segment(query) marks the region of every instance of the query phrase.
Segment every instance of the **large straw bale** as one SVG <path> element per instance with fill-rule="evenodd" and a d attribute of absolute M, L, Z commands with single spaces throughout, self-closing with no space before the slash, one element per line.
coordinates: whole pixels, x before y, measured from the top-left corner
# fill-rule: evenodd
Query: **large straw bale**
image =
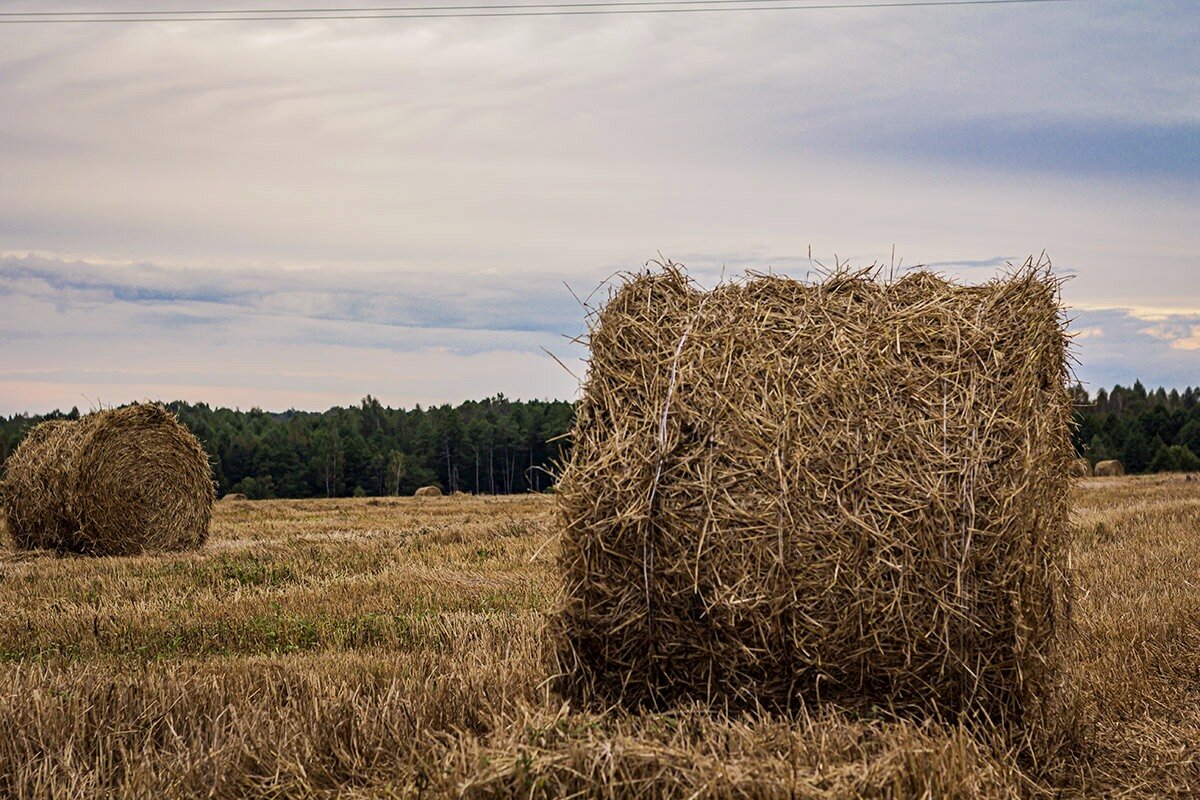
<path fill-rule="evenodd" d="M 13 538 L 18 547 L 48 547 L 87 554 L 110 555 L 188 549 L 202 545 L 206 539 L 215 495 L 209 462 L 200 442 L 166 408 L 157 404 L 138 404 L 94 413 L 73 423 L 47 422 L 32 430 L 10 462 L 4 487 L 10 529 L 22 532 Z"/>
<path fill-rule="evenodd" d="M 1056 278 L 1032 261 L 1008 276 L 977 287 L 959 287 L 923 271 L 890 282 L 872 274 L 839 272 L 813 284 L 764 275 L 702 293 L 674 264 L 627 280 L 591 322 L 589 374 L 574 429 L 572 454 L 559 487 L 565 603 L 556 620 L 561 694 L 585 705 L 654 706 L 696 700 L 723 707 L 786 707 L 824 700 L 942 715 L 978 712 L 1018 724 L 1044 712 L 1043 700 L 1056 677 L 1056 629 L 1066 621 L 1065 544 L 1071 411 L 1064 324 Z"/>
<path fill-rule="evenodd" d="M 1125 475 L 1125 470 L 1123 464 L 1118 460 L 1104 460 L 1097 463 L 1093 474 L 1098 477 L 1112 477 Z"/>

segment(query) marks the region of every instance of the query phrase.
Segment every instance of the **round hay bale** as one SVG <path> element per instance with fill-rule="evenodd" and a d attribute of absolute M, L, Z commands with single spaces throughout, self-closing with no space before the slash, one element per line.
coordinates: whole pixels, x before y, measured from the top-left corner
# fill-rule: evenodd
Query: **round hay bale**
<path fill-rule="evenodd" d="M 415 497 L 439 497 L 443 494 L 441 490 L 438 486 L 425 486 L 417 489 L 414 494 Z"/>
<path fill-rule="evenodd" d="M 72 420 L 52 420 L 40 423 L 30 431 L 6 463 L 7 470 L 3 485 L 4 509 L 10 538 L 18 549 L 65 549 L 74 528 L 69 512 L 69 498 L 66 491 L 69 457 L 79 432 L 78 424 Z"/>
<path fill-rule="evenodd" d="M 1122 463 L 1118 460 L 1105 460 L 1097 463 L 1093 474 L 1098 477 L 1112 477 L 1125 475 L 1125 470 Z"/>
<path fill-rule="evenodd" d="M 236 502 L 249 500 L 245 494 L 237 493 L 229 493 L 221 498 L 221 502 Z"/>
<path fill-rule="evenodd" d="M 1092 473 L 1091 463 L 1085 458 L 1078 458 L 1071 461 L 1070 470 L 1071 477 L 1076 478 L 1090 477 Z"/>
<path fill-rule="evenodd" d="M 155 404 L 136 405 L 93 413 L 76 422 L 50 421 L 34 429 L 11 458 L 5 485 L 5 508 L 14 542 L 19 548 L 51 548 L 88 554 L 110 555 L 186 549 L 200 546 L 206 540 L 215 494 L 208 460 L 198 440 L 166 408 Z"/>
<path fill-rule="evenodd" d="M 188 549 L 201 546 L 206 541 L 215 495 L 209 462 L 200 442 L 164 407 L 157 404 L 139 404 L 95 413 L 82 419 L 71 477 L 72 508 L 78 526 L 71 549 L 94 554 L 124 554 Z"/>
<path fill-rule="evenodd" d="M 469 493 L 459 490 L 457 490 L 452 493 L 452 497 L 469 497 L 470 495 Z"/>

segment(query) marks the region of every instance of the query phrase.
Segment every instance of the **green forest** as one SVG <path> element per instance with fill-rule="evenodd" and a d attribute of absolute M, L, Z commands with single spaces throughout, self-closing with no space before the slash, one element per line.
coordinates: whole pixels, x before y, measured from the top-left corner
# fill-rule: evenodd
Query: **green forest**
<path fill-rule="evenodd" d="M 1110 390 L 1100 389 L 1093 398 L 1079 385 L 1073 389 L 1076 406 L 1076 426 L 1073 435 L 1077 452 L 1092 462 L 1107 459 L 1119 459 L 1128 472 L 1200 471 L 1200 387 L 1182 391 L 1159 388 L 1150 392 L 1138 381 L 1131 387 L 1115 386 Z"/>
<path fill-rule="evenodd" d="M 543 491 L 553 484 L 555 467 L 566 455 L 574 405 L 565 401 L 518 401 L 499 395 L 483 400 L 416 409 L 388 408 L 369 395 L 358 406 L 333 408 L 325 412 L 240 410 L 177 402 L 167 404 L 201 440 L 211 458 L 220 493 L 238 492 L 255 499 L 280 498 L 409 495 L 419 486 L 437 484 L 445 491 L 496 494 Z M 1101 390 L 1093 397 L 1079 385 L 1072 390 L 1076 405 L 1075 445 L 1078 452 L 1093 462 L 1116 457 L 1132 472 L 1200 471 L 1200 389 L 1146 391 L 1140 382 Z M 79 410 L 48 415 L 0 417 L 0 459 L 7 459 L 27 430 L 43 419 L 79 416 Z"/>
<path fill-rule="evenodd" d="M 417 487 L 436 484 L 446 491 L 497 494 L 543 491 L 553 483 L 554 466 L 563 455 L 574 407 L 566 401 L 511 401 L 500 395 L 485 400 L 409 410 L 388 408 L 369 395 L 353 408 L 336 407 L 324 412 L 293 411 L 274 413 L 256 409 L 244 411 L 177 402 L 167 404 L 200 440 L 209 454 L 220 494 L 237 492 L 253 499 L 401 495 L 410 495 Z M 0 454 L 6 459 L 27 430 L 42 419 L 79 416 L 78 410 L 67 413 L 0 418 Z"/>

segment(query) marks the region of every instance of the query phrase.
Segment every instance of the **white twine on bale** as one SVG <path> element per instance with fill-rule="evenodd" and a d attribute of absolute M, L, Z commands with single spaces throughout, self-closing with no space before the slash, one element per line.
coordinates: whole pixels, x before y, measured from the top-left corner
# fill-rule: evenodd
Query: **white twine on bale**
<path fill-rule="evenodd" d="M 646 529 L 643 538 L 643 573 L 647 612 L 647 624 L 650 624 L 651 595 L 650 586 L 650 575 L 653 565 L 653 551 L 650 545 L 650 528 L 652 524 L 651 517 L 660 480 L 667 443 L 667 421 L 676 384 L 681 353 L 696 320 L 711 296 L 711 292 L 704 295 L 694 314 L 690 318 L 677 344 L 672 361 L 668 387 L 659 426 L 659 444 L 655 460 L 655 471 L 651 486 L 647 511 Z"/>

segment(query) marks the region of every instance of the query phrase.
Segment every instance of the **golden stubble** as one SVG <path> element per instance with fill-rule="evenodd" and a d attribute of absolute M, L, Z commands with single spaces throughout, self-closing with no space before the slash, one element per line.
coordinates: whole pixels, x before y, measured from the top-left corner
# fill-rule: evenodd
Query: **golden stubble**
<path fill-rule="evenodd" d="M 575 711 L 547 691 L 551 660 L 543 620 L 560 601 L 553 502 L 545 497 L 234 502 L 216 505 L 210 541 L 199 551 L 169 555 L 95 558 L 0 550 L 0 797 L 447 797 L 861 797 L 1191 797 L 1200 783 L 1194 744 L 1200 737 L 1200 482 L 1173 476 L 1082 480 L 1071 493 L 1071 560 L 1076 599 L 1074 633 L 1063 646 L 1079 713 L 1081 746 L 1046 776 L 1032 779 L 999 741 L 963 727 L 889 720 L 824 705 L 792 716 L 713 714 L 697 708 L 642 715 Z"/>

